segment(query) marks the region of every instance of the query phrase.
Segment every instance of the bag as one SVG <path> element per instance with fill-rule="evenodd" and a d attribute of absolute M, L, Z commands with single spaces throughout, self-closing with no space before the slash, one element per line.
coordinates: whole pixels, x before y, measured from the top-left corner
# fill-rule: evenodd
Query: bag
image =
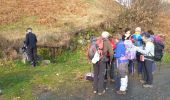
<path fill-rule="evenodd" d="M 92 43 L 94 44 L 90 44 L 90 46 L 88 50 L 88 57 L 91 61 L 92 60 L 96 52 L 97 46 L 96 48 L 96 43 Z"/>
<path fill-rule="evenodd" d="M 85 80 L 92 81 L 94 80 L 94 74 L 91 72 L 87 73 L 86 72 L 85 79 Z"/>
<path fill-rule="evenodd" d="M 85 74 L 85 80 L 92 81 L 94 80 L 94 75 L 91 70 L 91 66 L 90 68 L 90 72 Z"/>
<path fill-rule="evenodd" d="M 136 58 L 136 51 L 134 46 L 131 40 L 125 40 L 124 43 L 126 50 L 125 55 L 127 59 L 132 60 Z"/>
<path fill-rule="evenodd" d="M 91 61 L 92 61 L 93 64 L 97 63 L 100 59 L 100 55 L 99 55 L 98 51 L 96 51 L 94 56 Z"/>
<path fill-rule="evenodd" d="M 140 61 L 142 61 L 143 63 L 144 59 L 144 55 L 140 55 Z"/>
<path fill-rule="evenodd" d="M 154 41 L 154 60 L 157 61 L 161 61 L 161 60 L 163 56 L 164 44 L 162 42 L 158 42 Z"/>
<path fill-rule="evenodd" d="M 96 63 L 96 61 L 99 61 L 103 56 L 103 46 L 104 48 L 103 42 L 103 38 L 102 37 L 98 37 L 96 40 L 91 42 L 88 50 L 88 57 L 91 61 L 92 59 L 92 63 Z"/>

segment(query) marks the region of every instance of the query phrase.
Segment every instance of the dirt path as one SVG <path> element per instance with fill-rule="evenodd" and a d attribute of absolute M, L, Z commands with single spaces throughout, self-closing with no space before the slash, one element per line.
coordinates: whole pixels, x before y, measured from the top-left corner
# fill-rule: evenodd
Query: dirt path
<path fill-rule="evenodd" d="M 151 89 L 146 89 L 142 87 L 142 86 L 137 79 L 133 79 L 132 76 L 129 80 L 129 83 L 128 90 L 127 94 L 124 96 L 117 95 L 112 89 L 114 88 L 114 85 L 112 84 L 108 84 L 109 89 L 107 90 L 105 95 L 101 96 L 94 95 L 88 92 L 92 92 L 91 89 L 91 84 L 87 85 L 83 85 L 85 86 L 83 88 L 79 88 L 77 94 L 73 95 L 69 95 L 72 93 L 67 93 L 67 89 L 65 94 L 58 96 L 57 97 L 56 93 L 47 93 L 39 95 L 38 99 L 41 100 L 170 100 L 170 68 L 169 64 L 166 65 L 162 66 L 160 72 L 156 72 L 154 75 L 154 87 Z"/>

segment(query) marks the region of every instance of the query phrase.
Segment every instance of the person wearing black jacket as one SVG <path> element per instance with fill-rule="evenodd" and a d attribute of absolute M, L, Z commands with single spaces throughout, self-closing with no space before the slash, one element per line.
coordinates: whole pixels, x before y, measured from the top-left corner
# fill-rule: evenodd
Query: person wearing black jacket
<path fill-rule="evenodd" d="M 35 34 L 33 33 L 32 32 L 32 28 L 27 28 L 26 33 L 27 31 L 26 38 L 25 43 L 26 43 L 28 54 L 28 56 L 31 61 L 32 66 L 36 67 L 34 66 L 36 66 L 36 61 L 37 51 L 37 47 L 36 42 L 37 44 L 37 38 Z"/>

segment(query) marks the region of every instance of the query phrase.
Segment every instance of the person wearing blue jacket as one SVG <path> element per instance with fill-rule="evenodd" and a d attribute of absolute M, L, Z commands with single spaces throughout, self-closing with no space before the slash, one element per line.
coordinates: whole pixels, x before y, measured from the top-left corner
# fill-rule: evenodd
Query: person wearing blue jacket
<path fill-rule="evenodd" d="M 125 54 L 126 53 L 126 49 L 123 41 L 120 34 L 117 34 L 116 38 L 116 42 L 117 42 L 114 56 L 116 59 L 117 66 L 118 72 L 118 76 L 120 76 L 120 87 L 118 91 L 117 90 L 117 94 L 123 95 L 126 94 L 127 87 L 128 83 L 128 75 L 127 77 L 128 69 L 128 60 Z"/>
<path fill-rule="evenodd" d="M 135 32 L 132 36 L 132 40 L 135 46 L 140 48 L 143 49 L 143 44 L 142 37 L 141 33 L 142 35 L 142 31 L 140 27 L 137 27 L 135 30 Z M 140 61 L 140 56 L 143 55 L 139 52 L 137 52 L 136 55 L 138 69 L 138 73 L 139 77 L 142 77 L 142 69 L 143 63 L 144 62 Z"/>

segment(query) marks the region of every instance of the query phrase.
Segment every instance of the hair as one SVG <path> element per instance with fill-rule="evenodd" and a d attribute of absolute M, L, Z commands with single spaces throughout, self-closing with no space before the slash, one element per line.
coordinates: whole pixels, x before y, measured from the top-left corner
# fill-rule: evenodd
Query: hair
<path fill-rule="evenodd" d="M 125 31 L 125 33 L 131 30 L 130 28 L 126 28 Z"/>
<path fill-rule="evenodd" d="M 142 36 L 145 36 L 146 38 L 150 38 L 150 33 L 146 32 L 142 33 Z"/>
<path fill-rule="evenodd" d="M 135 32 L 141 32 L 141 27 L 137 27 L 135 30 Z"/>
<path fill-rule="evenodd" d="M 32 32 L 32 27 L 31 29 L 30 27 L 26 29 L 26 31 L 31 30 Z"/>
<path fill-rule="evenodd" d="M 123 38 L 122 37 L 121 34 L 117 34 L 116 33 L 115 38 L 119 40 Z"/>
<path fill-rule="evenodd" d="M 148 30 L 148 34 L 149 33 L 152 35 L 154 35 L 154 32 L 152 30 Z"/>

